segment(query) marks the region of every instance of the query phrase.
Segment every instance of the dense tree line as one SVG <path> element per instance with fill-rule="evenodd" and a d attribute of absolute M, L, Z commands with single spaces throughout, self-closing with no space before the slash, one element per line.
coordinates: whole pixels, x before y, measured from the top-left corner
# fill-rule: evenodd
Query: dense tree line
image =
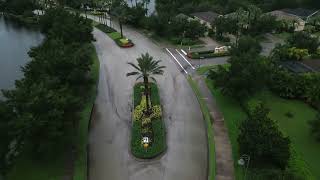
<path fill-rule="evenodd" d="M 239 7 L 245 7 L 249 5 L 255 5 L 262 9 L 264 12 L 267 11 L 276 10 L 274 9 L 291 8 L 303 7 L 310 8 L 320 8 L 320 2 L 316 0 L 191 0 L 187 1 L 181 0 L 157 0 L 157 9 L 158 13 L 168 14 L 168 16 L 182 12 L 185 13 L 189 13 L 197 11 L 204 11 L 211 10 L 216 11 L 223 14 L 232 12 L 236 11 Z"/>
<path fill-rule="evenodd" d="M 240 154 L 249 153 L 252 158 L 252 167 L 259 168 L 276 169 L 280 169 L 279 174 L 286 173 L 281 171 L 286 169 L 290 156 L 290 141 L 278 130 L 276 125 L 268 116 L 268 110 L 261 104 L 251 110 L 247 103 L 249 98 L 260 91 L 268 89 L 281 97 L 286 98 L 300 99 L 316 107 L 320 107 L 320 73 L 294 74 L 278 65 L 280 61 L 279 56 L 263 57 L 259 55 L 261 48 L 258 41 L 254 38 L 246 36 L 242 36 L 239 40 L 233 47 L 230 52 L 231 56 L 229 60 L 230 66 L 219 66 L 215 69 L 210 71 L 208 78 L 213 79 L 213 85 L 226 95 L 235 98 L 242 106 L 245 111 L 248 115 L 248 119 L 243 122 L 240 127 L 240 134 L 238 140 Z M 290 47 L 294 46 L 312 51 L 315 46 L 319 42 L 312 37 L 302 33 L 298 33 L 292 35 L 287 42 Z M 310 121 L 311 128 L 311 132 L 318 140 L 320 129 L 318 116 L 316 120 Z M 290 174 L 295 178 L 296 174 Z"/>
<path fill-rule="evenodd" d="M 35 7 L 36 9 L 36 3 L 34 3 L 34 0 L 3 0 L 5 1 L 0 1 L 0 11 L 6 11 L 15 14 L 19 14 L 21 15 L 26 12 L 33 10 Z"/>
<path fill-rule="evenodd" d="M 24 73 L 24 77 L 15 83 L 15 89 L 2 91 L 6 100 L 0 102 L 0 135 L 1 141 L 0 162 L 5 164 L 0 164 L 0 168 L 4 171 L 9 162 L 13 163 L 12 158 L 25 151 L 30 151 L 37 158 L 54 158 L 60 154 L 65 150 L 65 145 L 72 144 L 79 118 L 78 112 L 82 110 L 84 102 L 86 101 L 86 93 L 92 84 L 92 80 L 88 73 L 93 62 L 91 57 L 93 49 L 89 44 L 93 39 L 91 32 L 92 28 L 90 21 L 83 18 L 78 14 L 71 14 L 62 9 L 51 9 L 41 18 L 40 23 L 42 31 L 47 37 L 39 47 L 32 48 L 29 54 L 32 60 L 22 69 Z M 14 152 L 13 156 L 9 156 L 10 152 Z"/>

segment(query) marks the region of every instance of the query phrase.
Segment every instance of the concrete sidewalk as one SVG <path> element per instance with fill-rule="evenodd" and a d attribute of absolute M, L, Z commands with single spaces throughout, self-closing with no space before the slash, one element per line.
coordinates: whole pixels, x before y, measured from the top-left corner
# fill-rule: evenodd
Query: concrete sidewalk
<path fill-rule="evenodd" d="M 229 138 L 228 131 L 224 123 L 223 115 L 219 109 L 215 101 L 214 97 L 211 93 L 206 84 L 203 77 L 199 75 L 193 75 L 194 82 L 197 82 L 198 87 L 206 103 L 211 115 L 212 119 L 213 129 L 214 133 L 216 164 L 216 180 L 234 180 L 234 170 L 232 154 L 232 149 Z"/>

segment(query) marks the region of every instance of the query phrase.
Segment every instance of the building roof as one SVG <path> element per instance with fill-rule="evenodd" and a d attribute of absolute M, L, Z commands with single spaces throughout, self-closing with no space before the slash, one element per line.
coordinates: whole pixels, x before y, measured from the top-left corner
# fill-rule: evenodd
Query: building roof
<path fill-rule="evenodd" d="M 309 17 L 310 16 L 314 15 L 318 10 L 314 10 L 313 8 L 313 10 L 309 9 L 299 8 L 292 9 L 286 8 L 287 9 L 283 9 L 279 11 L 283 11 L 283 12 L 297 16 L 303 19 L 305 19 Z"/>
<path fill-rule="evenodd" d="M 183 19 L 188 19 L 190 17 L 182 13 L 181 13 L 179 14 L 174 18 Z"/>
<path fill-rule="evenodd" d="M 206 12 L 199 12 L 193 13 L 190 15 L 198 18 L 206 22 L 210 23 L 214 22 L 216 18 L 220 16 L 220 14 L 210 11 Z"/>
<path fill-rule="evenodd" d="M 302 61 L 303 64 L 311 68 L 315 71 L 320 72 L 320 59 L 316 60 L 312 59 L 313 60 L 306 60 Z"/>
<path fill-rule="evenodd" d="M 284 20 L 293 20 L 302 21 L 304 20 L 300 17 L 293 14 L 288 13 L 281 10 L 276 10 L 274 11 L 273 11 L 266 13 L 274 16 L 276 16 L 277 19 Z"/>
<path fill-rule="evenodd" d="M 300 62 L 294 61 L 288 61 L 284 62 L 281 62 L 280 65 L 284 68 L 285 68 L 294 73 L 302 73 L 315 72 L 315 70 L 308 66 Z"/>

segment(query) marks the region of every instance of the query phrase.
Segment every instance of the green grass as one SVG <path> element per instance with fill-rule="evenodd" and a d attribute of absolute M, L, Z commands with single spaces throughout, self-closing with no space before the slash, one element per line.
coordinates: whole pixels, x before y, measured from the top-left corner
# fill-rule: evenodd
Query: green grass
<path fill-rule="evenodd" d="M 103 24 L 101 24 L 95 21 L 93 21 L 93 25 L 100 30 L 107 34 L 109 33 L 116 32 L 116 30 L 114 28 L 107 26 Z"/>
<path fill-rule="evenodd" d="M 239 128 L 238 128 L 241 122 L 247 117 L 245 113 L 240 106 L 234 99 L 227 97 L 223 96 L 220 91 L 218 91 L 213 87 L 212 82 L 211 80 L 207 79 L 206 78 L 206 82 L 211 92 L 215 97 L 217 103 L 224 116 L 226 127 L 227 125 L 229 137 L 231 142 L 232 150 L 232 154 L 234 161 L 235 175 L 237 180 L 243 179 L 244 172 L 243 171 L 242 167 L 240 167 L 237 163 L 238 158 L 239 160 L 238 147 L 237 139 L 239 132 Z"/>
<path fill-rule="evenodd" d="M 280 39 L 281 39 L 285 40 L 289 38 L 291 34 L 292 34 L 294 33 L 283 32 L 281 33 L 273 34 L 274 36 Z"/>
<path fill-rule="evenodd" d="M 152 122 L 153 136 L 153 141 L 152 146 L 151 146 L 146 150 L 142 147 L 141 142 L 141 123 L 142 122 L 133 120 L 132 134 L 131 141 L 131 151 L 134 156 L 138 158 L 145 159 L 150 159 L 155 157 L 161 154 L 165 151 L 167 147 L 166 140 L 166 132 L 164 123 L 161 117 L 158 119 L 153 119 Z M 142 83 L 137 83 L 134 87 L 134 95 L 133 99 L 134 103 L 134 107 L 138 106 L 140 104 L 142 96 L 143 89 L 140 87 L 144 87 Z M 160 102 L 160 98 L 157 85 L 153 83 L 151 83 L 151 101 L 152 105 L 161 105 Z"/>
<path fill-rule="evenodd" d="M 121 34 L 118 32 L 114 32 L 106 34 L 111 38 L 111 39 L 116 40 L 121 38 Z"/>
<path fill-rule="evenodd" d="M 254 95 L 249 101 L 263 101 L 270 110 L 270 117 L 276 121 L 277 121 L 280 129 L 285 135 L 289 136 L 292 142 L 292 157 L 289 164 L 290 171 L 294 171 L 307 179 L 320 179 L 320 171 L 318 171 L 320 163 L 320 158 L 319 154 L 320 150 L 320 143 L 317 143 L 310 135 L 310 130 L 308 126 L 307 121 L 315 117 L 317 112 L 313 109 L 301 101 L 282 99 L 267 91 Z M 233 158 L 235 162 L 235 171 L 236 179 L 243 179 L 243 169 L 236 164 L 237 160 L 239 159 L 237 138 L 239 133 L 238 127 L 241 122 L 247 117 L 245 113 L 238 103 L 234 99 L 222 95 L 220 91 L 215 88 L 211 80 L 206 79 L 207 84 L 212 93 L 215 97 L 218 105 L 224 116 L 232 146 L 233 154 Z M 199 69 L 198 68 L 198 73 L 204 73 L 213 67 L 204 67 Z M 284 115 L 288 112 L 290 112 L 294 115 L 291 119 Z M 312 177 L 316 175 L 316 178 Z"/>
<path fill-rule="evenodd" d="M 215 146 L 214 139 L 213 128 L 211 122 L 211 117 L 210 112 L 207 106 L 207 105 L 203 99 L 203 97 L 195 82 L 194 82 L 190 76 L 188 77 L 188 81 L 194 92 L 197 98 L 200 105 L 201 110 L 203 114 L 204 119 L 206 123 L 207 131 L 208 142 L 209 148 L 209 166 L 208 179 L 210 180 L 214 180 L 215 178 L 216 163 L 215 160 Z"/>
<path fill-rule="evenodd" d="M 294 161 L 292 165 L 294 168 L 298 168 L 302 170 L 306 174 L 310 176 L 311 174 L 308 170 L 309 168 L 316 177 L 320 180 L 320 174 L 319 170 L 320 162 L 320 158 L 319 154 L 320 150 L 320 143 L 317 143 L 314 138 L 310 135 L 310 129 L 308 125 L 308 121 L 314 119 L 316 116 L 317 112 L 304 103 L 300 101 L 296 100 L 289 100 L 280 98 L 276 96 L 269 92 L 262 92 L 253 97 L 253 101 L 259 100 L 265 103 L 270 109 L 270 118 L 276 120 L 278 123 L 280 128 L 285 135 L 289 136 L 295 151 L 295 155 L 299 161 Z M 293 114 L 292 118 L 287 117 L 285 114 L 289 112 Z M 310 179 L 313 177 L 309 177 Z"/>
<path fill-rule="evenodd" d="M 76 146 L 77 144 L 77 157 L 75 161 L 74 174 L 74 179 L 77 180 L 83 180 L 87 179 L 87 153 L 88 133 L 88 129 L 92 107 L 93 107 L 97 92 L 97 86 L 99 75 L 99 61 L 94 46 L 92 45 L 93 52 L 92 53 L 93 65 L 92 63 L 90 74 L 94 82 L 89 92 L 89 99 L 85 105 L 84 109 L 80 114 L 81 119 L 80 119 L 77 140 Z"/>

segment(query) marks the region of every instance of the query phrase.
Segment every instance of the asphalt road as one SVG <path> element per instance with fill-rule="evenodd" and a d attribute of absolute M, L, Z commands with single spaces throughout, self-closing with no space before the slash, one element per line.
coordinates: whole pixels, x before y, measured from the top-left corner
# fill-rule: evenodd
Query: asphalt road
<path fill-rule="evenodd" d="M 89 175 L 90 180 L 207 180 L 207 142 L 205 126 L 201 111 L 197 100 L 187 81 L 184 73 L 176 65 L 174 61 L 167 52 L 156 45 L 146 37 L 132 29 L 125 27 L 124 34 L 136 44 L 133 48 L 127 49 L 120 49 L 112 40 L 99 30 L 95 29 L 93 33 L 97 41 L 94 43 L 97 51 L 100 62 L 100 76 L 97 97 L 91 125 L 89 141 Z M 164 75 L 156 77 L 159 86 L 162 105 L 163 105 L 164 119 L 167 130 L 167 140 L 168 148 L 166 153 L 161 157 L 157 159 L 149 161 L 139 161 L 132 157 L 129 150 L 131 127 L 131 118 L 133 86 L 136 78 L 124 76 L 133 69 L 125 63 L 130 62 L 134 62 L 137 57 L 147 52 L 154 57 L 163 61 L 161 64 L 167 66 Z"/>

